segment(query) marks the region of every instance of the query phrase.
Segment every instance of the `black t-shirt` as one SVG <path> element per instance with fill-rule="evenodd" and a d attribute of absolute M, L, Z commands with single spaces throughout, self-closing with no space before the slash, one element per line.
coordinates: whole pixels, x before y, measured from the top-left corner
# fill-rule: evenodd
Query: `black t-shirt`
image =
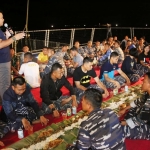
<path fill-rule="evenodd" d="M 93 78 L 97 77 L 97 76 L 93 68 L 89 71 L 88 71 L 85 73 L 82 71 L 81 66 L 77 68 L 76 68 L 73 74 L 74 87 L 75 86 L 76 88 L 75 83 L 75 81 L 80 81 L 80 84 L 85 87 L 86 87 L 90 86 L 90 82 L 91 76 Z"/>
<path fill-rule="evenodd" d="M 141 64 L 140 61 L 144 61 L 144 57 L 145 59 L 145 63 L 149 63 L 150 59 L 150 53 L 147 55 L 146 55 L 143 53 L 141 53 L 138 58 L 137 63 L 140 64 Z"/>

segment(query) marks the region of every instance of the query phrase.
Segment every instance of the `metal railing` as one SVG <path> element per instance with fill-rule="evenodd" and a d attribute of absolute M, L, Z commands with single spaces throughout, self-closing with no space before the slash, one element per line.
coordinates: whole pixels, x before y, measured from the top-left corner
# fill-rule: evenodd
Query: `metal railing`
<path fill-rule="evenodd" d="M 98 40 L 101 41 L 107 38 L 108 28 L 77 28 L 75 29 L 62 29 L 42 30 L 38 30 L 28 31 L 25 38 L 14 43 L 14 48 L 15 48 L 17 52 L 21 52 L 24 45 L 28 45 L 30 49 L 30 51 L 39 50 L 41 50 L 44 46 L 51 47 L 61 47 L 63 43 L 70 45 L 70 47 L 72 47 L 75 41 L 79 41 L 81 45 L 82 44 L 86 43 L 90 40 L 94 42 Z M 150 36 L 149 38 L 150 32 L 150 28 L 143 28 L 125 27 L 111 27 L 111 30 L 112 36 L 117 36 L 119 40 L 121 40 L 125 38 L 123 37 L 127 35 L 131 38 L 133 38 L 133 36 L 137 36 L 137 38 L 139 38 L 143 36 L 145 36 L 147 41 L 150 41 Z M 20 32 L 22 31 L 16 31 L 16 33 Z"/>

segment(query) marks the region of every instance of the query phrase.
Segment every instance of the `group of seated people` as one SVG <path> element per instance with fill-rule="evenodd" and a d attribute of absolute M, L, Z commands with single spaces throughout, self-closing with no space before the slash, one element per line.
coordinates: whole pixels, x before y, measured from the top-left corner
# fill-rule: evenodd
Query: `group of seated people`
<path fill-rule="evenodd" d="M 47 125 L 49 120 L 44 117 L 45 114 L 53 114 L 54 117 L 60 117 L 59 111 L 65 110 L 74 106 L 78 107 L 82 99 L 82 109 L 89 114 L 88 120 L 81 124 L 81 128 L 80 128 L 77 142 L 75 147 L 82 150 L 90 148 L 93 149 L 125 149 L 124 141 L 125 137 L 136 139 L 149 139 L 150 129 L 148 123 L 150 120 L 147 114 L 149 114 L 150 110 L 145 113 L 150 95 L 150 52 L 149 45 L 144 46 L 143 52 L 139 53 L 137 49 L 134 47 L 125 52 L 120 47 L 120 42 L 117 40 L 113 41 L 113 46 L 110 39 L 107 42 L 100 46 L 100 42 L 98 40 L 93 48 L 91 40 L 84 49 L 80 46 L 79 41 L 75 42 L 74 46 L 68 50 L 68 45 L 63 45 L 61 49 L 55 52 L 54 49 L 44 47 L 41 53 L 38 55 L 37 62 L 33 62 L 33 55 L 25 45 L 23 55 L 19 56 L 24 60 L 21 62 L 16 58 L 13 50 L 11 50 L 12 58 L 12 71 L 15 72 L 15 76 L 9 88 L 5 92 L 2 99 L 2 106 L 7 118 L 7 123 L 1 121 L 2 127 L 0 124 L 0 134 L 1 138 L 9 131 L 14 132 L 21 128 L 28 130 L 32 127 L 33 124 L 41 122 L 43 125 Z M 129 85 L 133 82 L 137 82 L 144 74 L 145 76 L 142 88 L 145 93 L 144 97 L 133 102 L 124 110 L 117 115 L 123 115 L 127 109 L 131 110 L 126 116 L 124 121 L 120 123 L 118 118 L 112 110 L 104 110 L 100 109 L 102 98 L 107 98 L 109 94 L 108 90 L 119 89 L 123 86 Z M 40 95 L 42 99 L 42 104 L 39 106 L 31 93 L 31 88 L 37 88 L 40 87 Z M 64 85 L 70 91 L 70 96 L 64 96 L 61 90 Z M 98 77 L 94 69 L 95 65 L 98 66 L 101 75 Z M 73 85 L 71 85 L 67 78 L 68 74 L 73 77 Z M 95 85 L 90 83 L 91 78 L 95 79 Z M 115 75 L 116 71 L 119 75 Z M 22 63 L 20 67 L 18 65 Z"/>

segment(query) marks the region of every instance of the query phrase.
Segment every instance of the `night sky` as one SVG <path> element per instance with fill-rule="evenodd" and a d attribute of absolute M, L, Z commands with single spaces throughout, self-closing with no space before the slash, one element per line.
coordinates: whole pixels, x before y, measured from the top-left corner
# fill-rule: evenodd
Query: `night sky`
<path fill-rule="evenodd" d="M 85 26 L 88 27 L 103 27 L 101 26 L 109 22 L 113 27 L 117 24 L 121 27 L 150 27 L 150 2 L 136 1 L 132 2 L 128 1 L 121 1 L 119 2 L 111 1 L 91 0 L 93 1 L 73 0 L 30 0 L 29 7 L 29 18 L 28 29 L 31 30 L 51 29 L 53 24 L 54 28 L 80 28 Z M 25 26 L 26 16 L 27 0 L 1 0 L 0 9 L 3 11 L 4 15 L 5 22 L 15 30 L 23 30 Z"/>

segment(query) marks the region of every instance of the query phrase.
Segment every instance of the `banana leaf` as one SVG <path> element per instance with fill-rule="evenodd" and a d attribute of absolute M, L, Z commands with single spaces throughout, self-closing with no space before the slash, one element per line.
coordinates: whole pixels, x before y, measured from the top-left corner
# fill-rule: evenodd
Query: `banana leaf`
<path fill-rule="evenodd" d="M 68 133 L 62 136 L 59 137 L 63 139 L 64 139 L 65 142 L 69 144 L 72 144 L 76 139 L 75 135 L 71 134 L 72 133 Z"/>
<path fill-rule="evenodd" d="M 65 125 L 66 126 L 71 125 L 72 121 L 71 123 L 70 117 L 69 119 L 63 121 L 63 122 Z"/>
<path fill-rule="evenodd" d="M 79 130 L 79 128 L 73 128 L 73 131 L 72 129 L 70 133 L 74 135 L 76 136 L 74 137 L 77 137 Z"/>
<path fill-rule="evenodd" d="M 21 149 L 21 148 L 30 146 L 30 145 L 34 144 L 34 143 L 41 131 L 45 130 L 44 129 L 40 129 L 42 130 L 37 131 L 30 135 L 25 138 L 24 138 L 9 146 L 9 148 L 13 148 L 17 150 Z"/>
<path fill-rule="evenodd" d="M 56 124 L 58 125 L 56 126 L 58 126 L 62 129 L 66 127 L 64 126 L 66 126 L 64 122 L 60 122 Z"/>
<path fill-rule="evenodd" d="M 54 131 L 55 132 L 59 131 L 60 129 L 60 127 L 56 124 L 52 123 L 50 126 Z"/>
<path fill-rule="evenodd" d="M 30 136 L 27 137 L 9 146 L 9 148 L 14 148 L 16 150 L 20 150 L 22 148 L 26 148 L 31 145 L 33 144 L 33 142 L 31 138 L 30 137 Z"/>
<path fill-rule="evenodd" d="M 66 150 L 66 148 L 68 144 L 65 142 L 63 142 L 56 147 L 51 150 Z"/>

